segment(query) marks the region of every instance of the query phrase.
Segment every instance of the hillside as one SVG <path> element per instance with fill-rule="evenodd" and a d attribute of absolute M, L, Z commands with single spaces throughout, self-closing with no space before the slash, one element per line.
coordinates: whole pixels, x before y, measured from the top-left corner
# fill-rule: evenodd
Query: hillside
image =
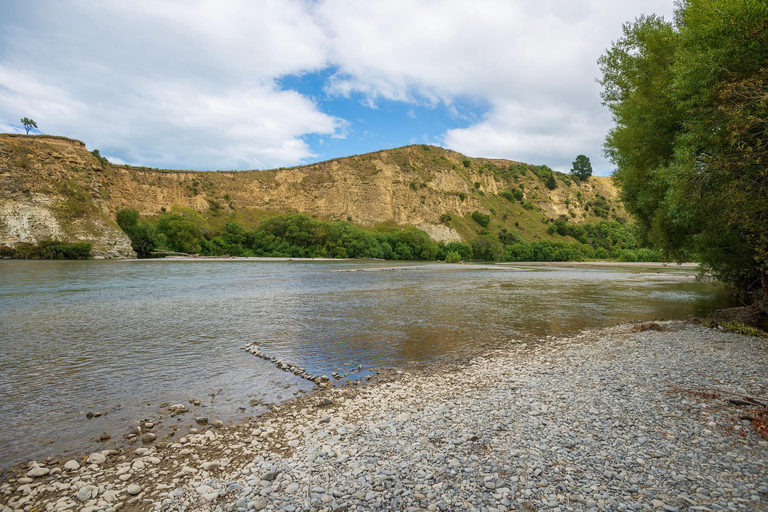
<path fill-rule="evenodd" d="M 433 146 L 415 145 L 286 169 L 259 171 L 174 171 L 114 165 L 88 151 L 82 142 L 61 137 L 0 134 L 0 243 L 9 246 L 52 238 L 67 241 L 85 241 L 93 244 L 94 255 L 101 257 L 130 257 L 130 242 L 114 222 L 117 211 L 127 208 L 137 209 L 142 216 L 152 218 L 176 206 L 193 208 L 206 218 L 214 231 L 221 230 L 231 219 L 246 227 L 253 227 L 262 219 L 279 213 L 300 212 L 321 220 L 348 220 L 361 226 L 410 225 L 423 229 L 436 241 L 470 240 L 483 229 L 470 217 L 475 210 L 491 216 L 487 229 L 494 234 L 503 229 L 517 232 L 528 240 L 564 238 L 547 234 L 548 222 L 564 216 L 574 223 L 626 217 L 609 178 L 593 177 L 583 183 L 573 182 L 568 175 L 550 172 L 549 168 L 505 160 L 466 157 L 460 153 Z M 550 174 L 555 177 L 553 191 L 546 187 Z"/>

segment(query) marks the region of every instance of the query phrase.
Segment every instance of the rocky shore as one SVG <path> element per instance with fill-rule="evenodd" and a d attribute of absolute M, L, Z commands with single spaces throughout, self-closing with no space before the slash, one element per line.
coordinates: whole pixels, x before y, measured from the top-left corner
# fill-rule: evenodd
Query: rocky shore
<path fill-rule="evenodd" d="M 466 362 L 423 373 L 405 373 L 360 387 L 318 389 L 318 393 L 282 405 L 251 423 L 226 427 L 210 425 L 164 446 L 153 442 L 141 448 L 97 452 L 77 460 L 30 463 L 0 483 L 0 511 L 65 510 L 179 510 L 183 511 L 316 510 L 513 510 L 562 512 L 568 510 L 768 510 L 768 441 L 757 433 L 759 406 L 735 395 L 758 398 L 768 396 L 768 340 L 743 336 L 681 322 L 661 322 L 662 331 L 643 330 L 624 325 L 564 337 L 515 342 Z"/>

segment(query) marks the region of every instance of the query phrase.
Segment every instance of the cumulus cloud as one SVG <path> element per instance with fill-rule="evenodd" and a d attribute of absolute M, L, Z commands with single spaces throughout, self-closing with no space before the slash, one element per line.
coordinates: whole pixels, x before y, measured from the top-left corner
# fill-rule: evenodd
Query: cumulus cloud
<path fill-rule="evenodd" d="M 301 2 L 261 2 L 256 10 L 249 1 L 224 3 L 167 1 L 87 2 L 5 5 L 7 30 L 2 30 L 4 51 L 0 61 L 0 117 L 9 125 L 20 115 L 38 119 L 41 131 L 81 138 L 111 157 L 132 163 L 185 168 L 252 168 L 294 164 L 316 156 L 303 138 L 306 134 L 343 135 L 345 121 L 323 112 L 314 101 L 292 90 L 281 90 L 275 83 L 280 76 L 317 70 L 326 66 L 326 34 Z"/>
<path fill-rule="evenodd" d="M 81 138 L 104 153 L 131 163 L 184 168 L 252 168 L 294 164 L 316 157 L 305 136 L 345 137 L 350 125 L 331 111 L 326 113 L 314 97 L 280 87 L 283 77 L 334 71 L 316 92 L 376 108 L 382 100 L 407 103 L 414 108 L 445 108 L 461 127 L 430 135 L 449 147 L 474 156 L 494 156 L 539 163 L 566 170 L 577 153 L 588 154 L 598 170 L 605 172 L 611 167 L 599 155 L 603 138 L 612 121 L 599 100 L 597 57 L 621 34 L 621 24 L 642 13 L 670 14 L 672 1 L 615 2 L 610 0 L 476 0 L 392 0 L 385 2 L 360 2 L 355 0 L 283 1 L 140 0 L 107 2 L 76 0 L 69 2 L 7 2 L 0 5 L 0 120 L 9 130 L 21 115 L 38 119 L 42 131 Z M 466 108 L 468 104 L 484 105 L 482 112 Z"/>
<path fill-rule="evenodd" d="M 600 171 L 606 172 L 609 166 L 600 155 L 602 139 L 611 122 L 599 99 L 597 58 L 621 33 L 621 24 L 644 12 L 669 15 L 672 5 L 666 0 L 648 0 L 641 2 L 534 0 L 515 2 L 491 0 L 466 1 L 394 0 L 386 2 L 357 2 L 353 0 L 328 0 L 320 5 L 318 12 L 333 30 L 332 53 L 339 69 L 327 86 L 328 92 L 343 96 L 362 94 L 372 102 L 382 99 L 432 106 L 443 104 L 451 109 L 458 97 L 478 98 L 489 103 L 490 109 L 483 118 L 467 127 L 447 131 L 442 138 L 446 146 L 475 156 L 496 156 L 547 164 L 566 171 L 576 154 L 589 153 Z"/>

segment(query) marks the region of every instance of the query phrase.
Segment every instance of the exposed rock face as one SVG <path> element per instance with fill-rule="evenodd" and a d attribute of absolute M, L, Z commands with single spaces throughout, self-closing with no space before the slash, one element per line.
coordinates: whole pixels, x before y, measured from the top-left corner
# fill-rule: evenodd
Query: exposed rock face
<path fill-rule="evenodd" d="M 102 191 L 104 179 L 102 168 L 81 142 L 56 137 L 16 137 L 3 134 L 0 138 L 0 244 L 10 246 L 22 243 L 36 243 L 47 238 L 70 242 L 87 242 L 92 244 L 94 258 L 135 258 L 129 239 L 103 211 L 105 203 Z"/>
<path fill-rule="evenodd" d="M 143 215 L 157 215 L 176 206 L 190 207 L 206 215 L 230 215 L 249 211 L 283 213 L 291 211 L 303 213 L 327 220 L 343 219 L 370 226 L 380 223 L 412 225 L 424 230 L 437 241 L 461 240 L 475 235 L 466 228 L 447 226 L 440 217 L 446 213 L 461 219 L 476 210 L 492 214 L 494 201 L 503 202 L 497 195 L 516 183 L 494 171 L 515 163 L 505 160 L 471 159 L 470 166 L 464 165 L 465 157 L 459 153 L 431 146 L 411 146 L 286 169 L 265 171 L 211 172 L 171 171 L 106 164 L 87 151 L 82 142 L 59 137 L 12 135 L 0 135 L 0 244 L 9 245 L 52 238 L 68 241 L 92 242 L 94 255 L 102 257 L 135 257 L 128 239 L 114 223 L 115 213 L 124 208 L 135 208 Z M 526 200 L 536 205 L 542 219 L 586 214 L 584 204 L 598 193 L 614 204 L 617 193 L 607 178 L 594 178 L 582 185 L 558 182 L 558 189 L 547 191 L 539 179 L 529 173 L 520 182 L 525 185 Z M 574 199 L 577 192 L 584 198 L 577 203 Z"/>

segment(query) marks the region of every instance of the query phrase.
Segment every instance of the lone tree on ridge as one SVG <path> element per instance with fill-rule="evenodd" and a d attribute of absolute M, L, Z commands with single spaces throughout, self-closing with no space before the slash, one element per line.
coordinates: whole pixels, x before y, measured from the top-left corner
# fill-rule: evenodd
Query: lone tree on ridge
<path fill-rule="evenodd" d="M 29 134 L 29 131 L 33 128 L 37 128 L 37 125 L 35 121 L 31 119 L 25 117 L 21 119 L 21 122 L 25 129 L 27 134 Z"/>
<path fill-rule="evenodd" d="M 581 181 L 587 180 L 592 174 L 592 168 L 591 163 L 588 157 L 584 155 L 578 155 L 572 164 L 571 175 L 575 177 Z"/>

